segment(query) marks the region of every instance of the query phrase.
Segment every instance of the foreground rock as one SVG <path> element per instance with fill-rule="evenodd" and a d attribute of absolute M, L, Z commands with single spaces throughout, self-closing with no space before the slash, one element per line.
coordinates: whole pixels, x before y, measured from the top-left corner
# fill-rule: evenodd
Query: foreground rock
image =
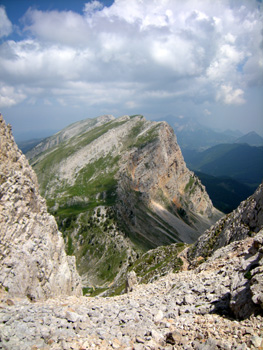
<path fill-rule="evenodd" d="M 0 114 L 0 272 L 0 283 L 11 296 L 26 296 L 32 300 L 57 296 L 62 294 L 67 295 L 78 295 L 82 294 L 80 279 L 75 267 L 75 258 L 66 256 L 63 239 L 58 229 L 54 218 L 48 214 L 44 199 L 39 194 L 36 176 L 25 157 L 18 149 L 13 138 L 10 127 L 6 125 Z"/>
<path fill-rule="evenodd" d="M 189 251 L 189 255 L 190 259 L 200 256 L 206 258 L 219 248 L 223 247 L 232 242 L 244 239 L 250 236 L 252 236 L 263 228 L 263 183 L 257 189 L 254 194 L 240 204 L 236 210 L 217 221 L 215 225 L 211 226 L 197 241 Z"/>
<path fill-rule="evenodd" d="M 111 298 L 100 298 L 72 297 L 52 299 L 42 302 L 31 303 L 27 300 L 10 299 L 7 294 L 2 293 L 0 313 L 0 347 L 13 350 L 34 349 L 132 349 L 136 350 L 179 349 L 263 349 L 263 315 L 261 307 L 262 288 L 255 292 L 254 287 L 258 280 L 262 282 L 263 246 L 263 230 L 256 237 L 232 243 L 227 247 L 220 249 L 210 258 L 196 269 L 168 275 L 151 284 L 133 286 L 133 291 L 127 294 Z M 232 317 L 245 306 L 238 302 L 246 289 L 250 292 L 246 296 L 246 302 L 250 310 L 240 322 Z M 236 277 L 247 274 L 248 266 L 252 277 L 244 281 Z M 251 261 L 257 261 L 258 267 L 251 267 Z"/>

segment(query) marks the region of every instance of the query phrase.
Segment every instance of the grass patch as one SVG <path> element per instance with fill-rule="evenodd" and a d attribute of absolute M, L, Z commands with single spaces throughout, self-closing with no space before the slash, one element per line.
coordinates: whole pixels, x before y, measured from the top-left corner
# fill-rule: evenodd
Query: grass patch
<path fill-rule="evenodd" d="M 193 176 L 190 176 L 190 177 L 189 181 L 185 187 L 184 191 L 187 192 L 191 189 L 193 185 L 195 180 Z"/>

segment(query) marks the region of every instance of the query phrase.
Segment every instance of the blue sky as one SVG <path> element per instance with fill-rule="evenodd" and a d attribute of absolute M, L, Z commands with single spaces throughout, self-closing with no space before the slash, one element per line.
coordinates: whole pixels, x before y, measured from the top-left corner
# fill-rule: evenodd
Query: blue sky
<path fill-rule="evenodd" d="M 74 1 L 0 0 L 0 111 L 12 126 L 15 135 L 31 132 L 38 134 L 44 130 L 58 130 L 75 121 L 104 114 L 112 114 L 117 117 L 126 114 L 142 114 L 148 119 L 161 120 L 167 115 L 191 117 L 211 127 L 222 130 L 230 128 L 240 130 L 244 133 L 254 130 L 263 136 L 263 7 L 261 1 L 251 0 L 184 0 L 156 0 Z"/>

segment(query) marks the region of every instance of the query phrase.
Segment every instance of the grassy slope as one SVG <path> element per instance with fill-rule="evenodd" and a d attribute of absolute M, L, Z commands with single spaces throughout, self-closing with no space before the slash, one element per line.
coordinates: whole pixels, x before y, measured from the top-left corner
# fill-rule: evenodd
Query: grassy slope
<path fill-rule="evenodd" d="M 92 279 L 99 285 L 110 283 L 128 258 L 126 245 L 122 238 L 117 236 L 119 231 L 123 232 L 130 237 L 134 244 L 134 249 L 138 248 L 137 253 L 150 248 L 148 242 L 144 244 L 134 236 L 130 235 L 129 228 L 122 226 L 111 208 L 116 202 L 116 189 L 117 181 L 115 177 L 118 167 L 119 157 L 108 156 L 100 158 L 81 169 L 73 185 L 57 181 L 56 190 L 46 198 L 50 211 L 56 218 L 59 228 L 62 232 L 66 243 L 67 253 L 76 256 L 78 269 L 82 275 L 91 272 L 98 277 Z M 114 120 L 86 132 L 78 136 L 63 142 L 33 159 L 32 164 L 38 176 L 42 194 L 44 194 L 52 181 L 56 178 L 56 166 L 65 159 L 112 129 L 121 125 L 127 121 Z M 144 129 L 145 121 L 140 117 L 123 142 L 124 150 L 133 147 L 142 147 L 155 139 L 157 134 L 154 126 L 148 132 L 138 136 Z M 107 208 L 103 220 L 97 217 L 97 206 L 103 206 Z"/>

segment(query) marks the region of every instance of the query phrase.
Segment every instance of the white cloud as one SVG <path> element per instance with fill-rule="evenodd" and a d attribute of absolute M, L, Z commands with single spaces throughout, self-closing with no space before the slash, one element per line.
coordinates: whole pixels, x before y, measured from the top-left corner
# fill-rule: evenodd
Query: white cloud
<path fill-rule="evenodd" d="M 12 24 L 8 18 L 6 14 L 5 8 L 1 6 L 0 7 L 0 38 L 7 36 L 12 32 Z"/>
<path fill-rule="evenodd" d="M 27 96 L 19 89 L 17 91 L 14 87 L 5 85 L 5 84 L 0 82 L 0 106 L 1 108 L 6 107 L 10 107 L 15 105 L 21 102 L 26 99 Z"/>
<path fill-rule="evenodd" d="M 77 105 L 122 105 L 130 108 L 142 106 L 145 101 L 174 101 L 184 98 L 200 103 L 206 101 L 214 101 L 219 104 L 234 104 L 239 105 L 245 102 L 244 96 L 248 86 L 263 84 L 258 75 L 263 70 L 261 22 L 263 15 L 256 0 L 234 2 L 231 8 L 228 0 L 216 1 L 200 0 L 117 0 L 109 7 L 103 7 L 102 3 L 96 0 L 85 4 L 82 15 L 71 11 L 42 11 L 30 9 L 24 17 L 24 33 L 27 37 L 19 41 L 6 41 L 0 47 L 0 75 L 7 86 L 16 86 L 15 90 L 10 91 L 10 104 L 21 102 L 22 98 L 12 98 L 14 91 L 22 96 L 39 97 L 47 105 L 49 101 Z"/>
<path fill-rule="evenodd" d="M 234 104 L 238 105 L 246 103 L 245 102 L 243 95 L 244 95 L 244 91 L 241 89 L 235 89 L 230 85 L 222 85 L 217 93 L 217 100 L 219 101 L 223 101 L 223 103 L 228 104 Z"/>
<path fill-rule="evenodd" d="M 30 33 L 41 41 L 46 41 L 52 43 L 58 43 L 61 45 L 67 45 L 71 46 L 80 45 L 88 45 L 91 39 L 90 34 L 90 30 L 89 26 L 87 22 L 83 16 L 77 13 L 70 11 L 65 11 L 61 12 L 57 11 L 49 11 L 45 12 L 33 9 L 29 9 L 24 17 L 25 26 L 24 31 Z"/>
<path fill-rule="evenodd" d="M 96 10 L 99 10 L 103 8 L 103 3 L 102 5 L 99 1 L 95 0 L 89 3 L 86 3 L 84 6 L 83 12 L 87 15 L 89 16 L 93 14 Z"/>

